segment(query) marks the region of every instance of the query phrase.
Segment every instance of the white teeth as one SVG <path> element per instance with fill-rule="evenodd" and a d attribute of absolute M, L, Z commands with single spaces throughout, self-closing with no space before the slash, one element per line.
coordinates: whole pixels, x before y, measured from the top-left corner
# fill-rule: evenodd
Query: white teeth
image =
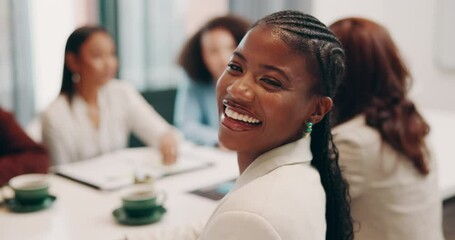
<path fill-rule="evenodd" d="M 231 118 L 242 121 L 250 123 L 258 123 L 261 122 L 257 119 L 253 118 L 253 117 L 241 114 L 234 111 L 228 107 L 226 107 L 225 112 L 226 115 Z"/>

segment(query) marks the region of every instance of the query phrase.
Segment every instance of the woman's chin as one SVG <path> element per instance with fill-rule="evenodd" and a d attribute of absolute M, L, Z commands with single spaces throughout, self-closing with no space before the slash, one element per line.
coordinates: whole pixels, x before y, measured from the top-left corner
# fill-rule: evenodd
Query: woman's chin
<path fill-rule="evenodd" d="M 220 145 L 221 145 L 225 148 L 232 151 L 237 151 L 237 147 L 233 144 L 232 143 L 231 141 L 223 141 L 223 138 L 222 140 L 221 135 L 219 139 Z"/>
<path fill-rule="evenodd" d="M 107 78 L 109 79 L 104 79 L 99 82 L 100 86 L 103 86 L 107 84 L 112 78 Z"/>
<path fill-rule="evenodd" d="M 250 151 L 254 148 L 250 141 L 244 138 L 240 138 L 230 135 L 223 135 L 221 132 L 219 135 L 219 140 L 221 145 L 227 149 L 232 151 L 241 152 L 246 152 Z"/>
<path fill-rule="evenodd" d="M 219 141 L 222 146 L 229 150 L 233 151 L 237 151 L 241 150 L 241 146 L 242 142 L 241 140 L 236 138 L 232 136 L 227 135 L 220 132 L 219 135 Z"/>

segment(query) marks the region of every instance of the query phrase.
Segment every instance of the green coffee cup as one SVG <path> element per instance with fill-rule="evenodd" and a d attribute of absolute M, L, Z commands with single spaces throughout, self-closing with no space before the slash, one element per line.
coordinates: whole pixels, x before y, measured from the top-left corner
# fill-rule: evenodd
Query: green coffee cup
<path fill-rule="evenodd" d="M 8 182 L 8 186 L 14 191 L 14 197 L 17 202 L 24 205 L 28 205 L 39 204 L 43 202 L 49 195 L 48 190 L 49 186 L 48 182 L 47 175 L 43 174 L 23 174 L 25 175 L 20 175 L 13 178 Z"/>
<path fill-rule="evenodd" d="M 155 210 L 156 210 L 163 204 L 166 199 L 166 194 L 162 191 L 158 191 L 154 190 L 152 186 L 148 185 L 143 186 L 137 186 L 130 189 L 122 196 L 122 206 L 126 213 L 130 217 L 140 217 L 149 216 L 153 214 Z"/>

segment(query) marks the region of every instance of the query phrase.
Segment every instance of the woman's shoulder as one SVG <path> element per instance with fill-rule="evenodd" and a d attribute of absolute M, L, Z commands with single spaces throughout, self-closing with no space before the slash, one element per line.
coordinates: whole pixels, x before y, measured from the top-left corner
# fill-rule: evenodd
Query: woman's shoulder
<path fill-rule="evenodd" d="M 47 108 L 43 111 L 42 115 L 46 117 L 49 117 L 59 115 L 64 113 L 70 110 L 71 107 L 67 96 L 63 94 L 59 94 L 56 99 L 49 104 Z"/>
<path fill-rule="evenodd" d="M 229 194 L 216 213 L 216 217 L 231 215 L 230 218 L 240 220 L 247 214 L 249 219 L 253 216 L 258 216 L 257 219 L 267 223 L 280 237 L 284 239 L 288 236 L 310 236 L 309 239 L 320 239 L 315 236 L 325 236 L 325 193 L 321 183 L 318 172 L 309 165 L 305 164 L 295 164 L 280 167 L 258 178 Z M 300 226 L 298 229 L 291 227 L 296 225 Z M 290 221 L 293 224 L 282 224 Z"/>
<path fill-rule="evenodd" d="M 378 130 L 366 124 L 366 117 L 364 114 L 360 114 L 355 117 L 333 128 L 332 132 L 335 143 L 342 141 L 351 141 L 359 143 L 360 145 L 367 144 L 373 142 L 381 142 L 381 136 Z"/>
<path fill-rule="evenodd" d="M 12 113 L 8 111 L 4 110 L 0 107 L 0 121 L 2 121 L 2 122 L 7 120 L 10 121 L 13 117 Z"/>
<path fill-rule="evenodd" d="M 336 133 L 352 131 L 353 129 L 362 128 L 365 126 L 366 126 L 366 117 L 364 114 L 360 114 L 356 116 L 347 121 L 335 126 L 335 127 L 332 128 L 332 133 Z"/>
<path fill-rule="evenodd" d="M 293 164 L 280 167 L 262 176 L 255 179 L 232 193 L 229 199 L 233 205 L 237 205 L 239 209 L 243 209 L 254 212 L 265 214 L 270 210 L 268 206 L 276 205 L 281 207 L 284 214 L 286 212 L 290 214 L 295 211 L 304 211 L 304 209 L 318 209 L 323 210 L 325 205 L 323 204 L 325 200 L 325 193 L 321 183 L 319 173 L 310 164 Z M 301 209 L 288 209 L 287 206 L 297 206 Z"/>
<path fill-rule="evenodd" d="M 311 201 L 319 199 L 325 199 L 325 193 L 320 180 L 319 172 L 309 163 L 284 165 L 257 179 L 257 183 L 252 182 L 254 188 L 254 184 L 261 185 L 268 185 L 267 190 L 270 190 L 276 193 L 276 195 L 286 196 L 290 196 L 289 201 L 297 200 L 300 201 Z"/>
<path fill-rule="evenodd" d="M 73 116 L 71 103 L 69 101 L 66 95 L 60 94 L 54 101 L 50 103 L 46 109 L 40 113 L 39 117 L 43 125 L 43 129 L 47 129 L 49 127 L 55 128 L 55 127 L 63 129 L 67 126 L 68 123 L 72 121 Z"/>

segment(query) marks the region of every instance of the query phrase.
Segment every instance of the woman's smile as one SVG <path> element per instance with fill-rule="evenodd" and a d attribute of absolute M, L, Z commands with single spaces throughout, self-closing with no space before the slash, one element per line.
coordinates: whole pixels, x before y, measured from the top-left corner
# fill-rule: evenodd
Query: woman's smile
<path fill-rule="evenodd" d="M 233 131 L 246 131 L 251 130 L 257 128 L 262 125 L 262 121 L 253 113 L 237 103 L 224 99 L 223 104 L 224 110 L 221 115 L 221 124 L 227 128 Z"/>

